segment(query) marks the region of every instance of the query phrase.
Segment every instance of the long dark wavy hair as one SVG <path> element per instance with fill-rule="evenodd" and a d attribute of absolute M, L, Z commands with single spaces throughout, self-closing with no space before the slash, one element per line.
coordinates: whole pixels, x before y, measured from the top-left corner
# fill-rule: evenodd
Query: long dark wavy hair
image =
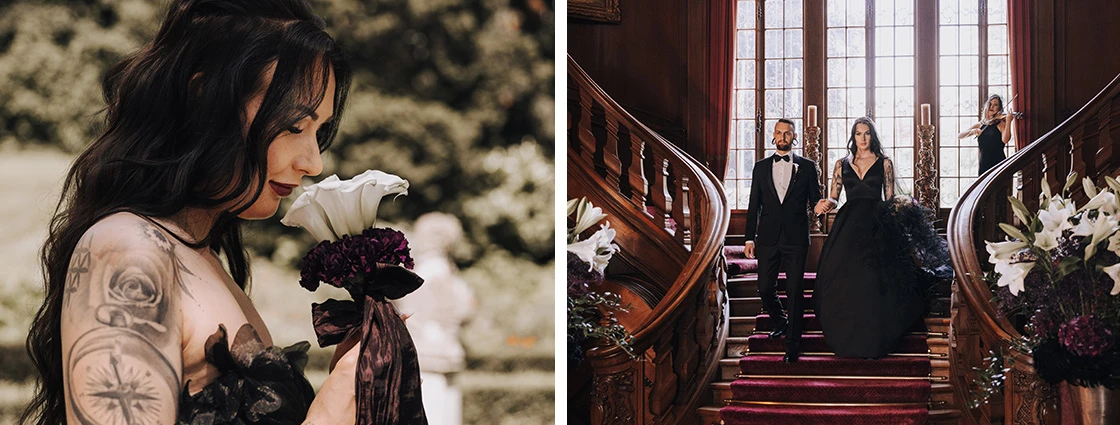
<path fill-rule="evenodd" d="M 864 124 L 869 127 L 870 139 L 870 150 L 876 155 L 880 157 L 885 157 L 879 137 L 874 123 L 872 119 L 868 117 L 861 117 L 856 119 L 851 129 L 847 147 L 854 159 L 858 150 L 855 141 L 855 135 L 856 129 L 859 124 Z"/>
<path fill-rule="evenodd" d="M 199 241 L 179 240 L 195 249 L 205 247 L 225 255 L 232 278 L 244 289 L 248 283 L 249 266 L 242 242 L 238 215 L 260 196 L 265 183 L 267 151 L 272 140 L 314 110 L 326 97 L 325 91 L 332 73 L 336 83 L 334 102 L 335 118 L 321 126 L 317 134 L 320 152 L 328 147 L 336 134 L 350 84 L 350 72 L 344 56 L 305 0 L 174 0 L 154 40 L 106 72 L 101 83 L 105 99 L 104 130 L 77 158 L 68 172 L 41 256 L 47 296 L 33 321 L 26 347 L 40 374 L 35 396 L 20 418 L 20 424 L 52 425 L 66 423 L 60 324 L 64 286 L 70 258 L 80 237 L 95 223 L 109 214 L 125 211 L 148 217 L 169 217 L 187 208 L 215 209 L 234 204 L 243 206 L 221 213 L 209 233 Z M 244 116 L 248 99 L 263 93 L 263 101 L 255 117 Z M 270 69 L 273 73 L 270 83 L 265 76 Z"/>

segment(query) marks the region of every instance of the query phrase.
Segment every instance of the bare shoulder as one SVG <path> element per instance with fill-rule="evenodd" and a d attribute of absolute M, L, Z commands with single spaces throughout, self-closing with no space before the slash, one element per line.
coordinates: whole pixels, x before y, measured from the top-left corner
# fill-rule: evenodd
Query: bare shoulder
<path fill-rule="evenodd" d="M 67 413 L 71 423 L 109 423 L 113 417 L 131 417 L 145 423 L 169 423 L 173 420 L 180 387 L 181 365 L 181 314 L 179 308 L 179 264 L 173 255 L 173 246 L 154 225 L 132 214 L 114 214 L 95 223 L 82 237 L 75 248 L 67 275 L 61 321 L 64 375 L 67 383 Z M 113 401 L 121 397 L 123 387 L 135 403 L 123 405 Z"/>

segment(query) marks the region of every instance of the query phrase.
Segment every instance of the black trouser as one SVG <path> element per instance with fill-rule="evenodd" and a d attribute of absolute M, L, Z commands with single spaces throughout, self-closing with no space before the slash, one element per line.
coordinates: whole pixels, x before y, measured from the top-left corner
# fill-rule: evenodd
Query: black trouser
<path fill-rule="evenodd" d="M 758 261 L 758 291 L 765 309 L 775 323 L 775 329 L 781 329 L 786 326 L 787 350 L 798 351 L 803 330 L 803 314 L 805 303 L 802 287 L 804 269 L 808 247 L 804 245 L 779 245 L 775 246 L 756 246 L 755 255 Z M 777 280 L 780 267 L 786 270 L 786 291 L 788 299 L 788 318 L 777 295 Z"/>

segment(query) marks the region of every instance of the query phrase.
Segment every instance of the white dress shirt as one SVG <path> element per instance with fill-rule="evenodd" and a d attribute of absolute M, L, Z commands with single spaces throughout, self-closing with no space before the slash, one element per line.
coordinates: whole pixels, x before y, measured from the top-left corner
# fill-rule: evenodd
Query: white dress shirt
<path fill-rule="evenodd" d="M 771 157 L 774 162 L 772 168 L 772 178 L 774 182 L 776 190 L 779 196 L 779 200 L 784 202 L 784 198 L 788 190 L 794 167 L 792 153 L 786 155 L 790 156 L 790 161 L 779 160 L 775 160 Z"/>

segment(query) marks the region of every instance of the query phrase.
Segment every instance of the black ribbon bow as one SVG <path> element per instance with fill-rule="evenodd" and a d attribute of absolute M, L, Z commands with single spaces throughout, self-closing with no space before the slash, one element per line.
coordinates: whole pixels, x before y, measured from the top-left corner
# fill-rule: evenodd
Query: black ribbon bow
<path fill-rule="evenodd" d="M 781 161 L 791 161 L 790 156 L 788 155 L 778 155 L 777 154 L 773 155 L 774 162 Z"/>
<path fill-rule="evenodd" d="M 363 285 L 348 288 L 355 300 L 343 301 L 332 299 L 312 304 L 313 323 L 320 347 L 338 344 L 354 333 L 361 333 L 360 354 L 356 372 L 357 425 L 427 424 L 421 397 L 419 369 L 415 346 L 403 320 L 389 300 L 401 298 L 420 287 L 424 281 L 418 275 L 401 266 L 378 263 L 372 273 L 367 274 Z"/>

